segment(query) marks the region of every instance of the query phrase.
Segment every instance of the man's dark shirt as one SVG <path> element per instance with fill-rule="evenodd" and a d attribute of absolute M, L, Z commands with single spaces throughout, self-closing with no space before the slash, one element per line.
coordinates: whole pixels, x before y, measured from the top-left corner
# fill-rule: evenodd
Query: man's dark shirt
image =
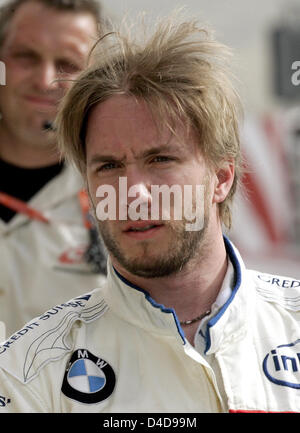
<path fill-rule="evenodd" d="M 60 173 L 63 168 L 64 164 L 63 162 L 40 168 L 24 168 L 6 162 L 0 159 L 0 191 L 10 195 L 25 202 L 27 202 L 42 188 L 53 178 Z M 0 218 L 7 223 L 12 219 L 16 212 L 0 204 Z"/>

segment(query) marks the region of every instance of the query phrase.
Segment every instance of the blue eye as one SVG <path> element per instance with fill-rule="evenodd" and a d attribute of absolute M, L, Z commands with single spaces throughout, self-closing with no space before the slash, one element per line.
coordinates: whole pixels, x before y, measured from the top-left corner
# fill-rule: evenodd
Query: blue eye
<path fill-rule="evenodd" d="M 154 158 L 154 162 L 167 162 L 171 160 L 171 158 L 170 157 L 162 156 L 157 156 Z"/>
<path fill-rule="evenodd" d="M 112 162 L 108 162 L 110 163 L 106 163 L 101 166 L 97 168 L 97 172 L 101 171 L 110 170 L 116 168 L 116 163 Z"/>

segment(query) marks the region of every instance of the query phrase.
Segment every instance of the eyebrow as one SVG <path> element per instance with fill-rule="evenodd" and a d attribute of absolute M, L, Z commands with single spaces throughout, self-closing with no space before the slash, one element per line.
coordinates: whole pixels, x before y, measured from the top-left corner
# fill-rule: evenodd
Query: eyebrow
<path fill-rule="evenodd" d="M 145 151 L 141 154 L 141 158 L 143 158 L 151 156 L 160 154 L 164 152 L 172 152 L 180 150 L 180 146 L 166 144 L 164 144 L 159 146 L 153 147 Z"/>
<path fill-rule="evenodd" d="M 136 157 L 136 159 L 144 159 L 150 156 L 158 155 L 164 152 L 170 152 L 174 153 L 174 151 L 177 152 L 181 149 L 181 146 L 177 145 L 179 146 L 164 144 L 166 145 L 156 146 L 146 150 Z M 91 166 L 98 163 L 103 162 L 123 162 L 127 160 L 126 156 L 124 156 L 120 158 L 116 158 L 116 156 L 114 155 L 108 155 L 110 154 L 105 155 L 95 154 L 90 158 L 88 162 L 88 166 Z"/>
<path fill-rule="evenodd" d="M 70 43 L 64 47 L 63 52 L 57 57 L 60 59 L 66 59 L 71 60 L 75 63 L 77 59 L 77 63 L 78 61 L 78 57 L 80 62 L 85 60 L 85 56 L 77 46 L 72 42 Z M 40 52 L 36 47 L 31 41 L 26 42 L 17 40 L 10 46 L 10 50 L 13 51 L 26 51 L 33 55 L 40 56 Z"/>
<path fill-rule="evenodd" d="M 126 158 L 125 156 L 121 158 L 117 158 L 113 155 L 103 155 L 95 154 L 90 158 L 88 162 L 88 166 L 93 166 L 91 165 L 97 164 L 103 162 L 122 162 L 126 160 Z"/>
<path fill-rule="evenodd" d="M 20 50 L 21 51 L 26 51 L 31 52 L 36 54 L 38 51 L 32 46 L 28 44 L 24 44 L 24 42 L 20 42 L 20 43 L 17 42 L 13 44 L 9 47 L 10 52 L 11 51 L 16 51 Z"/>

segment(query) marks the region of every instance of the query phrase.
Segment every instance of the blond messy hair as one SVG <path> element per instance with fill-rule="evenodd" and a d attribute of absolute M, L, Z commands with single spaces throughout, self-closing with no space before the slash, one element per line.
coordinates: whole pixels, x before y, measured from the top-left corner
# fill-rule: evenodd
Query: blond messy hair
<path fill-rule="evenodd" d="M 92 107 L 116 95 L 127 95 L 146 102 L 157 122 L 161 125 L 168 126 L 173 132 L 179 121 L 187 128 L 191 127 L 196 134 L 200 148 L 210 167 L 220 168 L 224 162 L 233 159 L 235 164 L 235 175 L 233 185 L 226 199 L 219 206 L 220 217 L 225 226 L 231 227 L 231 204 L 241 173 L 241 161 L 239 127 L 239 122 L 242 111 L 239 98 L 232 84 L 232 79 L 227 65 L 231 55 L 230 50 L 225 46 L 217 42 L 208 31 L 200 27 L 196 20 L 181 20 L 173 14 L 170 18 L 160 20 L 156 25 L 155 31 L 149 36 L 143 30 L 143 36 L 139 42 L 137 26 L 133 28 L 135 36 L 129 31 L 111 31 L 99 40 L 93 52 L 92 65 L 80 75 L 65 97 L 59 111 L 56 121 L 59 147 L 64 156 L 74 162 L 85 177 L 86 163 L 85 138 L 88 119 Z"/>

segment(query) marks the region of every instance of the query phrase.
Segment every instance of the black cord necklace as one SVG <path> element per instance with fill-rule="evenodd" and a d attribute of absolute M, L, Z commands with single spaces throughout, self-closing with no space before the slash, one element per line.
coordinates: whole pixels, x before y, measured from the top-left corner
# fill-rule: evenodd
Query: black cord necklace
<path fill-rule="evenodd" d="M 196 322 L 201 320 L 205 317 L 209 315 L 211 312 L 211 310 L 209 310 L 199 316 L 191 320 L 183 321 L 180 322 L 180 325 L 189 325 Z"/>

